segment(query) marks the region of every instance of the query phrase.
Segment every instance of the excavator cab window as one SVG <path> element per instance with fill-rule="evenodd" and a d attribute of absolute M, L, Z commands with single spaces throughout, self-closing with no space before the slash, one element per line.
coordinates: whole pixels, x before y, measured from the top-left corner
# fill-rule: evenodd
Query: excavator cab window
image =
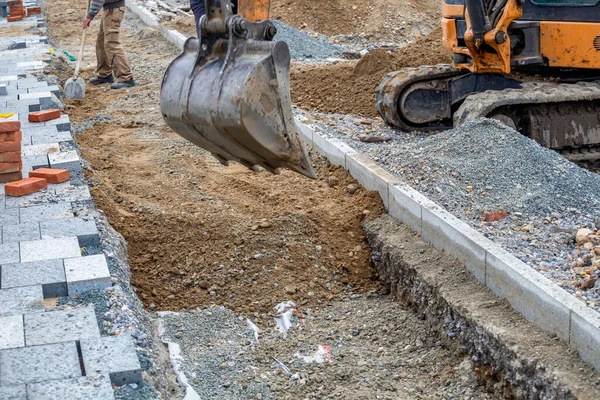
<path fill-rule="evenodd" d="M 600 0 L 532 0 L 532 3 L 542 5 L 547 5 L 562 6 L 560 5 L 569 6 L 578 6 L 576 5 L 585 6 L 590 6 L 597 5 L 600 1 Z"/>

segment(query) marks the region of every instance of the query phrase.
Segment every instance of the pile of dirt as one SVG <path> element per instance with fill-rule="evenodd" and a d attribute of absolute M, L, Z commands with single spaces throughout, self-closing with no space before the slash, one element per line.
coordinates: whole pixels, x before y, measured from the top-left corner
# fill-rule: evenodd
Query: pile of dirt
<path fill-rule="evenodd" d="M 163 25 L 170 29 L 175 30 L 183 34 L 188 36 L 197 37 L 196 27 L 195 20 L 193 16 L 187 17 L 180 17 L 167 21 L 162 22 Z"/>
<path fill-rule="evenodd" d="M 292 66 L 291 79 L 292 100 L 296 106 L 304 109 L 335 113 L 347 113 L 373 117 L 377 115 L 374 109 L 376 88 L 387 73 L 408 67 L 417 67 L 423 65 L 432 65 L 451 62 L 451 58 L 448 52 L 443 46 L 441 29 L 437 29 L 426 37 L 395 52 L 389 52 L 379 48 L 369 53 L 357 62 L 322 65 L 304 65 L 296 64 Z"/>
<path fill-rule="evenodd" d="M 435 25 L 439 23 L 441 6 L 439 0 L 354 0 L 350 2 L 340 0 L 324 1 L 302 0 L 273 0 L 271 6 L 271 18 L 280 20 L 296 28 L 323 33 L 330 36 L 355 34 L 372 35 L 380 40 L 385 39 L 392 41 L 399 36 L 401 30 L 416 22 Z"/>

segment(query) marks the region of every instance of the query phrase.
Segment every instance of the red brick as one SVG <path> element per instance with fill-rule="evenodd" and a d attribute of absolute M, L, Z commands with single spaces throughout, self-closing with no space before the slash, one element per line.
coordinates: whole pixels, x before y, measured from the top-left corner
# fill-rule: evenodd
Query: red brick
<path fill-rule="evenodd" d="M 40 190 L 47 188 L 47 181 L 42 178 L 29 178 L 6 184 L 5 187 L 5 195 L 10 196 L 18 197 L 34 193 Z"/>
<path fill-rule="evenodd" d="M 4 163 L 0 162 L 0 174 L 16 172 L 18 172 L 22 170 L 22 163 L 20 162 L 12 162 Z"/>
<path fill-rule="evenodd" d="M 8 152 L 0 153 L 0 163 L 5 163 L 20 162 L 21 160 L 21 153 L 20 151 L 16 151 L 14 152 Z"/>
<path fill-rule="evenodd" d="M 12 132 L 0 133 L 0 143 L 13 142 L 21 142 L 22 140 L 22 132 L 20 131 L 15 131 L 17 132 Z"/>
<path fill-rule="evenodd" d="M 507 217 L 507 213 L 505 212 L 492 212 L 490 213 L 485 213 L 485 221 L 488 222 L 495 222 L 503 220 Z"/>
<path fill-rule="evenodd" d="M 30 7 L 26 9 L 27 13 L 27 16 L 36 15 L 40 15 L 41 13 L 41 7 Z"/>
<path fill-rule="evenodd" d="M 35 177 L 47 179 L 48 183 L 56 184 L 68 181 L 70 178 L 70 174 L 69 170 L 62 169 L 40 168 L 29 173 L 29 177 Z"/>
<path fill-rule="evenodd" d="M 18 131 L 21 129 L 21 125 L 19 121 L 4 121 L 0 120 L 0 133 L 13 132 Z"/>
<path fill-rule="evenodd" d="M 29 122 L 43 122 L 51 120 L 60 118 L 60 110 L 56 109 L 49 109 L 42 111 L 29 113 L 28 118 Z"/>
<path fill-rule="evenodd" d="M 0 184 L 2 184 L 17 181 L 22 179 L 22 173 L 23 172 L 19 171 L 17 172 L 1 174 L 0 175 Z"/>
<path fill-rule="evenodd" d="M 0 153 L 13 152 L 17 151 L 20 152 L 21 150 L 21 141 L 15 141 L 11 142 L 0 142 Z"/>
<path fill-rule="evenodd" d="M 23 15 L 10 15 L 12 16 L 8 16 L 7 19 L 8 22 L 14 22 L 18 21 L 23 20 Z"/>

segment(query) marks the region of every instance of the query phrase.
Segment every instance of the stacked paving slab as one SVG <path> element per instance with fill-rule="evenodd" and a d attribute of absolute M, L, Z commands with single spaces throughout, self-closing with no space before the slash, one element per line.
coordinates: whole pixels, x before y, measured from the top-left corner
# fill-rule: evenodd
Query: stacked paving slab
<path fill-rule="evenodd" d="M 68 115 L 43 123 L 29 123 L 28 113 L 56 107 L 60 97 L 60 88 L 39 79 L 50 57 L 47 39 L 39 36 L 8 36 L 8 26 L 22 25 L 25 31 L 35 31 L 43 21 L 35 17 L 9 23 L 0 16 L 0 113 L 16 113 L 10 118 L 21 121 L 23 176 L 27 177 L 32 170 L 43 167 L 69 169 L 72 181 L 48 186 L 47 190 L 21 197 L 4 196 L 4 185 L 0 185 L 0 399 L 114 399 L 113 387 L 141 381 L 141 368 L 132 339 L 127 336 L 102 336 L 94 307 L 62 308 L 54 306 L 61 297 L 82 295 L 93 290 L 102 290 L 112 285 L 111 277 L 107 261 L 100 247 L 99 233 L 95 221 L 76 216 L 77 205 L 92 201 L 88 187 L 82 184 L 82 169 Z"/>

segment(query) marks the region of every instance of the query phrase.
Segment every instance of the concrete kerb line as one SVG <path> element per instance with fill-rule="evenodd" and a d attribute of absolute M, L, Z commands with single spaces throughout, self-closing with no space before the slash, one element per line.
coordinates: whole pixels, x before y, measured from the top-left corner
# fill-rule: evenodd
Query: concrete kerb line
<path fill-rule="evenodd" d="M 373 160 L 346 145 L 341 146 L 339 140 L 326 138 L 302 123 L 300 133 L 309 146 L 316 150 L 336 165 L 343 166 L 365 188 L 378 191 L 390 215 L 409 226 L 426 241 L 460 260 L 477 279 L 500 297 L 508 300 L 512 307 L 537 326 L 556 335 L 577 349 L 582 359 L 600 370 L 600 314 L 579 301 L 573 296 L 465 223 L 411 187 L 402 184 Z"/>
<path fill-rule="evenodd" d="M 580 302 L 576 298 L 506 251 L 417 191 L 399 182 L 373 160 L 355 150 L 338 139 L 326 138 L 307 126 L 297 121 L 299 134 L 308 146 L 328 158 L 332 164 L 344 167 L 365 188 L 378 191 L 389 215 L 409 226 L 426 241 L 460 260 L 477 279 L 500 297 L 507 299 L 513 308 L 538 327 L 555 334 L 577 349 L 582 359 L 600 370 L 600 314 Z M 164 27 L 153 14 L 133 0 L 126 0 L 126 6 L 148 26 L 158 29 L 165 38 L 182 50 L 187 39 L 181 33 Z"/>
<path fill-rule="evenodd" d="M 143 7 L 137 2 L 133 0 L 126 0 L 126 7 L 147 25 L 160 31 L 160 32 L 167 41 L 176 45 L 179 50 L 183 50 L 185 43 L 187 39 L 184 35 L 177 31 L 169 29 L 162 25 L 152 13 Z"/>

